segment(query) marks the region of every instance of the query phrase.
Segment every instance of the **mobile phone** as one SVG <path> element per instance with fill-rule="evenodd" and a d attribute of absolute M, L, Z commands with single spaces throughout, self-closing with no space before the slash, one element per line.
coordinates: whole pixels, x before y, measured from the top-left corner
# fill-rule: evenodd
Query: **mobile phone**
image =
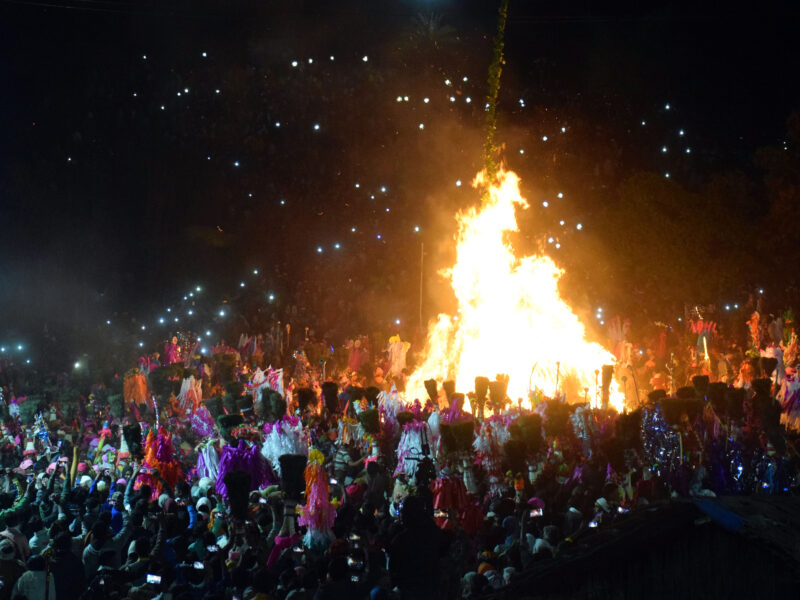
<path fill-rule="evenodd" d="M 447 512 L 443 510 L 439 509 L 437 509 L 434 513 L 434 517 L 437 518 L 446 518 L 447 516 Z"/>
<path fill-rule="evenodd" d="M 629 509 L 621 506 L 619 506 L 618 509 L 618 513 L 620 514 L 624 514 L 629 512 Z"/>
<path fill-rule="evenodd" d="M 349 536 L 349 540 L 353 541 L 360 540 L 360 536 L 354 533 Z"/>
<path fill-rule="evenodd" d="M 100 578 L 99 580 L 99 584 L 100 586 L 104 586 L 105 585 L 105 581 L 104 578 Z"/>
<path fill-rule="evenodd" d="M 160 584 L 161 582 L 161 577 L 160 575 L 152 574 L 147 574 L 146 577 L 146 582 L 149 584 Z"/>
<path fill-rule="evenodd" d="M 294 547 L 293 548 L 293 552 L 298 553 L 302 553 L 304 549 L 299 546 L 296 546 Z"/>
<path fill-rule="evenodd" d="M 541 508 L 531 509 L 529 516 L 532 518 L 535 517 L 540 517 L 543 515 L 543 511 Z"/>
<path fill-rule="evenodd" d="M 263 498 L 259 498 L 259 503 L 262 504 L 267 504 L 267 499 Z"/>
<path fill-rule="evenodd" d="M 207 551 L 211 553 L 216 552 L 220 549 L 219 548 L 216 544 L 212 545 L 208 545 L 207 547 Z"/>
<path fill-rule="evenodd" d="M 588 527 L 592 528 L 596 528 L 598 525 L 597 521 L 593 520 L 588 523 Z"/>
<path fill-rule="evenodd" d="M 338 484 L 338 480 L 334 478 L 330 478 L 329 483 L 332 485 L 336 485 Z"/>
<path fill-rule="evenodd" d="M 348 567 L 353 568 L 359 569 L 363 567 L 363 563 L 362 561 L 349 556 L 348 555 L 347 562 Z"/>
<path fill-rule="evenodd" d="M 196 569 L 200 570 L 204 569 L 204 565 L 203 562 L 199 561 L 194 561 L 193 565 L 194 569 Z"/>
<path fill-rule="evenodd" d="M 351 578 L 351 582 L 356 583 L 358 583 L 360 579 L 358 575 L 352 575 Z"/>

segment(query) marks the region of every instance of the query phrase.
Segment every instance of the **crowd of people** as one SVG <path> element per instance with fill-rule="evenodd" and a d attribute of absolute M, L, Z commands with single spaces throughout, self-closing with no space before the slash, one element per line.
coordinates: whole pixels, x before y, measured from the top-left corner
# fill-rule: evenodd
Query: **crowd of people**
<path fill-rule="evenodd" d="M 177 335 L 115 380 L 76 391 L 65 376 L 45 393 L 20 396 L 3 370 L 0 500 L 0 599 L 174 598 L 187 599 L 475 598 L 510 584 L 536 562 L 558 560 L 594 533 L 654 502 L 732 494 L 793 494 L 798 492 L 796 338 L 790 319 L 763 319 L 756 313 L 750 318 L 746 355 L 723 351 L 712 323 L 695 320 L 687 328 L 695 342 L 677 357 L 673 347 L 655 347 L 639 354 L 621 341 L 617 354 L 641 380 L 641 391 L 629 394 L 625 412 L 533 394 L 529 403 L 507 398 L 507 379 L 476 378 L 473 390 L 457 390 L 452 382 L 427 380 L 427 398 L 405 397 L 409 344 L 396 336 L 383 345 L 363 335 L 335 349 L 308 336 L 290 344 L 285 329 L 241 337 L 233 347 L 222 342 L 204 357 L 189 334 Z"/>

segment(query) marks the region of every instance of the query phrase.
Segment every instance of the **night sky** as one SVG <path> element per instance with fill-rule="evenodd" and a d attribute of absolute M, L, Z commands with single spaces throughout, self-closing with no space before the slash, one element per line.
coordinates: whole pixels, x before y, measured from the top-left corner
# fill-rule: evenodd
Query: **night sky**
<path fill-rule="evenodd" d="M 481 166 L 487 72 L 498 7 L 486 1 L 125 2 L 94 0 L 0 1 L 2 64 L 0 212 L 3 228 L 0 267 L 0 344 L 29 346 L 37 361 L 50 351 L 72 356 L 89 351 L 99 337 L 133 350 L 139 341 L 148 346 L 170 332 L 157 330 L 158 318 L 205 316 L 190 328 L 235 332 L 282 317 L 288 306 L 301 306 L 301 319 L 334 335 L 347 333 L 342 315 L 365 332 L 384 323 L 416 321 L 420 243 L 426 246 L 426 316 L 448 305 L 434 274 L 450 257 L 454 212 L 478 200 L 468 184 Z M 757 148 L 784 146 L 789 114 L 800 106 L 800 54 L 796 49 L 796 20 L 768 5 L 742 13 L 674 6 L 643 9 L 636 3 L 560 3 L 550 6 L 511 0 L 499 106 L 498 138 L 509 166 L 520 173 L 532 208 L 522 221 L 521 248 L 545 247 L 586 283 L 576 295 L 591 304 L 615 297 L 592 278 L 585 257 L 613 243 L 614 233 L 601 226 L 622 182 L 642 171 L 669 179 L 689 191 L 700 190 L 715 175 L 734 172 L 758 181 Z M 743 218 L 766 216 L 770 207 L 757 185 L 736 207 Z M 199 285 L 204 302 L 182 297 Z M 238 316 L 221 323 L 226 304 Z"/>

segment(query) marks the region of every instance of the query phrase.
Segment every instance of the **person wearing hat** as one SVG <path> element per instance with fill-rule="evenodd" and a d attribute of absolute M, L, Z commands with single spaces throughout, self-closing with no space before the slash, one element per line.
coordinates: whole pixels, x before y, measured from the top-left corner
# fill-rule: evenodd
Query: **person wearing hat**
<path fill-rule="evenodd" d="M 16 548 L 12 540 L 0 538 L 0 580 L 3 584 L 0 588 L 0 600 L 10 600 L 14 586 L 19 578 L 25 571 L 25 566 L 17 557 Z"/>

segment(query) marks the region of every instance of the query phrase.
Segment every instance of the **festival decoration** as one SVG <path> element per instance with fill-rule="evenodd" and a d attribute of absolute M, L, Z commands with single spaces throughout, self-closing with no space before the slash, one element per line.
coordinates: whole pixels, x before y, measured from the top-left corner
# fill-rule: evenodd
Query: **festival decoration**
<path fill-rule="evenodd" d="M 324 466 L 325 460 L 324 456 L 318 449 L 314 448 L 309 453 L 308 462 L 304 470 L 305 484 L 305 505 L 299 507 L 299 513 L 298 524 L 307 527 L 307 531 L 303 539 L 303 544 L 307 547 L 320 552 L 324 551 L 334 538 L 332 529 L 336 516 L 335 507 L 330 503 L 328 477 Z"/>
<path fill-rule="evenodd" d="M 216 492 L 227 499 L 228 493 L 226 478 L 227 474 L 239 471 L 249 473 L 249 482 L 250 487 L 247 491 L 263 488 L 277 483 L 277 479 L 273 475 L 269 464 L 264 456 L 260 454 L 258 446 L 243 440 L 239 440 L 236 446 L 225 445 L 222 449 L 216 480 Z"/>
<path fill-rule="evenodd" d="M 144 483 L 148 484 L 152 491 L 151 499 L 156 500 L 163 491 L 163 484 L 168 485 L 170 489 L 174 488 L 178 481 L 183 478 L 183 471 L 173 445 L 172 434 L 163 427 L 159 427 L 157 434 L 153 428 L 149 431 L 145 444 L 145 451 L 143 464 L 144 468 L 139 478 L 139 486 Z"/>
<path fill-rule="evenodd" d="M 261 451 L 262 455 L 270 462 L 274 471 L 278 476 L 282 476 L 280 457 L 284 455 L 306 455 L 308 451 L 308 441 L 307 432 L 298 417 L 286 415 L 273 424 L 267 423 L 264 427 L 265 436 Z"/>
<path fill-rule="evenodd" d="M 199 478 L 207 478 L 214 480 L 218 479 L 220 458 L 217 449 L 217 440 L 209 439 L 200 444 L 197 449 L 198 455 L 196 468 L 197 474 Z"/>

